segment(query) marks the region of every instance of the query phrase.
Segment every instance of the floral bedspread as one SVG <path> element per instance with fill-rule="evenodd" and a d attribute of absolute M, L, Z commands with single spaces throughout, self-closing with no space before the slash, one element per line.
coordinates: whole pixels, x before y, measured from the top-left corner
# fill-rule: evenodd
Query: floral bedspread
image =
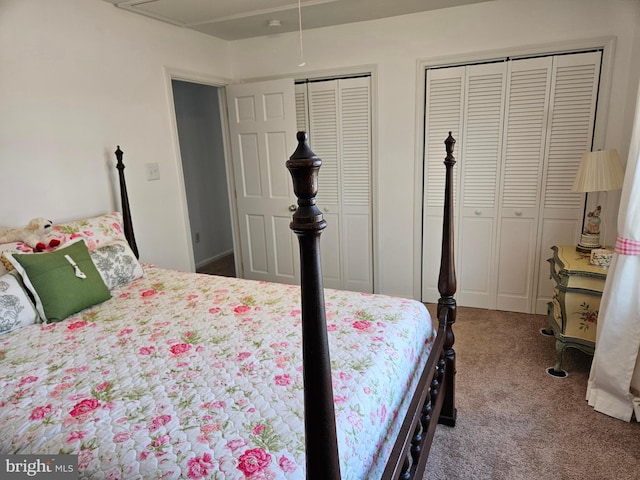
<path fill-rule="evenodd" d="M 0 337 L 0 454 L 78 454 L 81 478 L 104 479 L 304 479 L 304 440 L 300 310 L 299 287 L 177 272 L 147 266 L 144 277 L 113 291 L 113 298 L 56 324 L 30 326 Z M 379 478 L 392 444 L 406 407 L 405 391 L 415 379 L 417 366 L 423 366 L 435 335 L 427 310 L 418 302 L 384 296 L 327 290 L 325 294 L 342 475 L 345 480 Z"/>

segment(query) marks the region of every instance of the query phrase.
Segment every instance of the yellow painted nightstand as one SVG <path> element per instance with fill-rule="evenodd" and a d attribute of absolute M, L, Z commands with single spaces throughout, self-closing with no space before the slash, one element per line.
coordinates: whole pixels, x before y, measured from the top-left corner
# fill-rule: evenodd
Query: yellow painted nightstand
<path fill-rule="evenodd" d="M 548 303 L 548 314 L 550 329 L 541 331 L 547 335 L 553 335 L 556 339 L 557 364 L 547 369 L 548 373 L 554 376 L 564 377 L 568 374 L 562 369 L 564 349 L 568 347 L 576 348 L 588 354 L 594 355 L 598 313 L 607 273 L 607 269 L 589 264 L 590 255 L 576 251 L 575 245 L 560 245 L 551 247 L 554 255 L 546 261 L 550 263 L 551 278 L 555 283 L 552 301 Z"/>

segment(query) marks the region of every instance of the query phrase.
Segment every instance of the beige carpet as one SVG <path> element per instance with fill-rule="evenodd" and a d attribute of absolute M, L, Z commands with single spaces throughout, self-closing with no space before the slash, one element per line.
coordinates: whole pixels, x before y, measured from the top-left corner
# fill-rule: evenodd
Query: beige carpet
<path fill-rule="evenodd" d="M 539 479 L 614 480 L 640 479 L 640 424 L 620 421 L 594 411 L 586 402 L 585 396 L 591 358 L 575 349 L 565 349 L 565 369 L 570 373 L 566 379 L 552 378 L 544 370 L 555 363 L 555 340 L 538 332 L 547 325 L 545 316 L 509 313 L 459 307 L 455 326 L 457 361 L 457 382 L 456 403 L 458 414 L 456 428 L 438 426 L 424 479 L 474 479 L 535 480 Z"/>
<path fill-rule="evenodd" d="M 195 270 L 199 273 L 203 273 L 212 275 L 216 275 L 230 277 L 236 277 L 234 255 L 232 253 L 209 263 L 200 267 Z"/>

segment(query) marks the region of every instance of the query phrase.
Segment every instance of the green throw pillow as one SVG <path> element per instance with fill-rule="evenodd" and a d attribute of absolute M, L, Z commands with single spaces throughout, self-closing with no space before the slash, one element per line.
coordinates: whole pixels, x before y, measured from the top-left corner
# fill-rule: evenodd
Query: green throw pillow
<path fill-rule="evenodd" d="M 110 292 L 96 268 L 91 258 L 87 247 L 83 240 L 68 244 L 53 252 L 30 254 L 5 254 L 21 275 L 27 288 L 33 293 L 40 316 L 47 322 L 55 322 L 60 321 L 79 311 L 111 298 Z"/>

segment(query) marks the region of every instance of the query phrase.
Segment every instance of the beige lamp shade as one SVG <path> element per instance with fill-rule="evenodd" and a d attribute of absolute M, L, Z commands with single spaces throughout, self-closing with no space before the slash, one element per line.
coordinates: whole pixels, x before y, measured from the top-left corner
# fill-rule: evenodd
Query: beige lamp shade
<path fill-rule="evenodd" d="M 590 192 L 614 190 L 621 189 L 623 185 L 624 174 L 618 153 L 616 149 L 610 149 L 584 153 L 572 189 L 575 192 Z"/>

